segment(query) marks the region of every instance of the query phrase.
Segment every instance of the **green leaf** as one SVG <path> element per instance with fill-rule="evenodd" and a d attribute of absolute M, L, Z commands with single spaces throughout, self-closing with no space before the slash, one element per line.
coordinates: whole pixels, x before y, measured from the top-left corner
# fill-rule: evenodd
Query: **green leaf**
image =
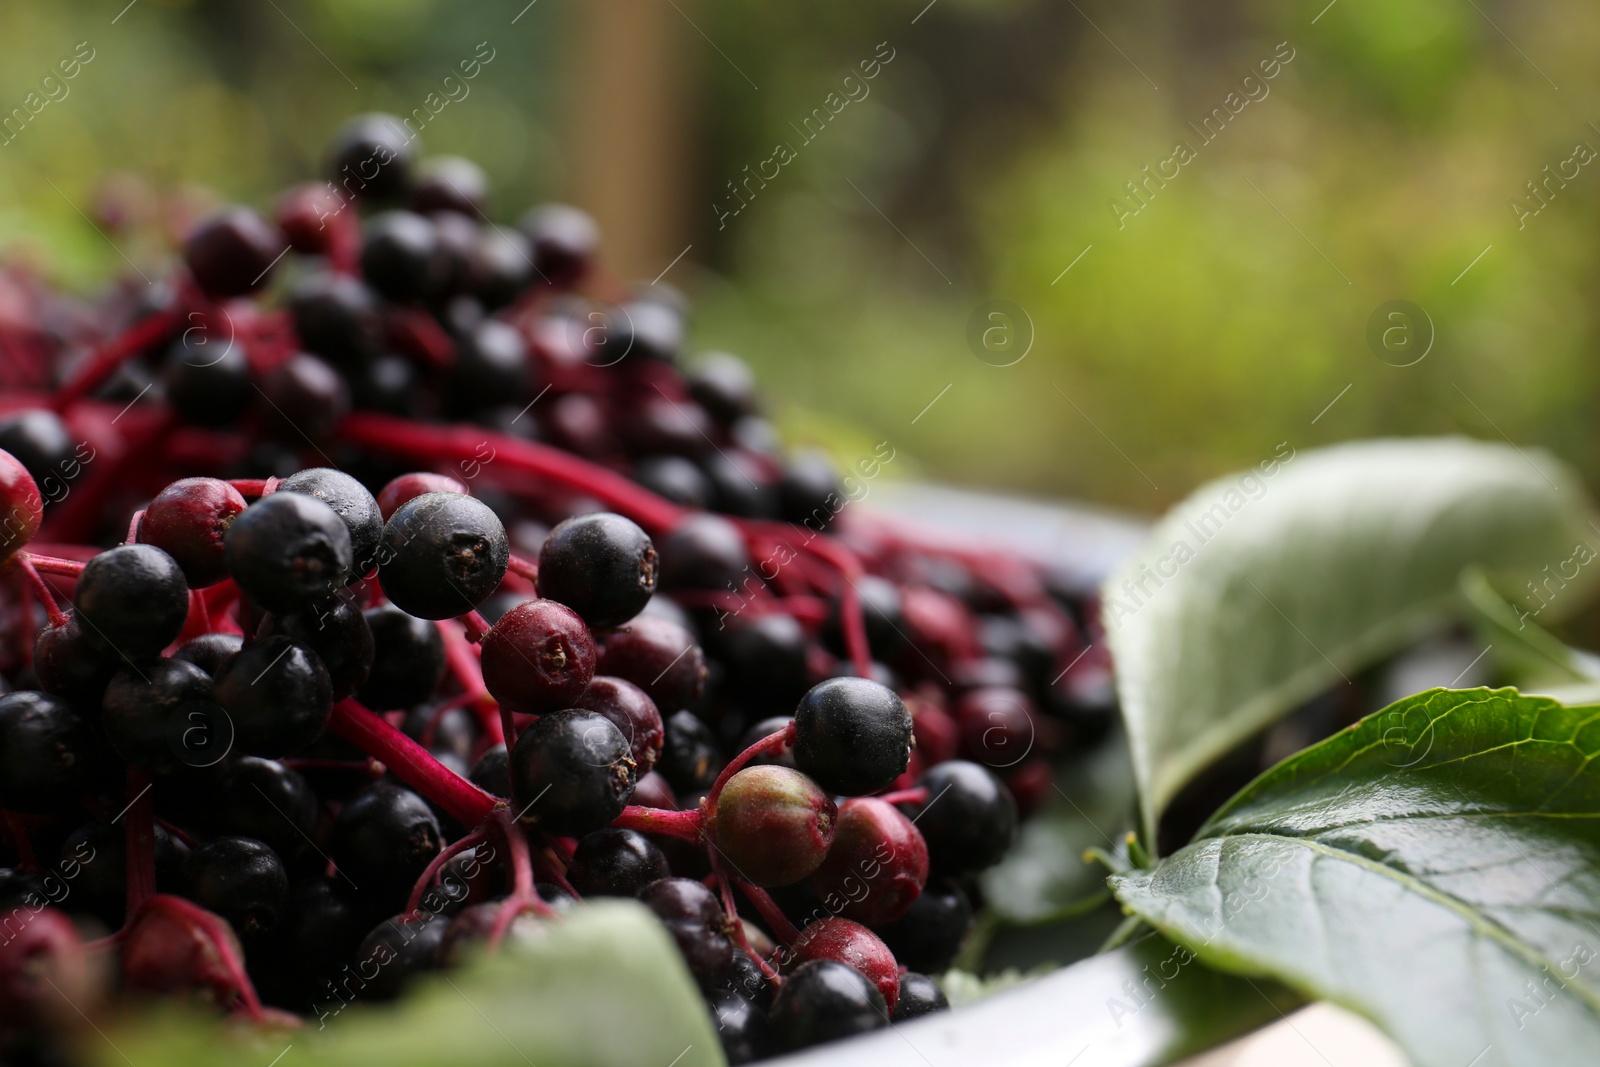
<path fill-rule="evenodd" d="M 342 1067 L 429 1067 L 457 1063 L 481 1067 L 667 1067 L 725 1067 L 720 1043 L 696 988 L 664 929 L 642 906 L 630 901 L 598 901 L 572 910 L 564 921 L 541 924 L 541 936 L 508 943 L 499 956 L 482 958 L 464 968 L 430 975 L 393 1006 L 353 1005 L 322 1020 L 310 1019 L 303 1030 L 272 1037 L 226 1032 L 212 1020 L 169 1014 L 142 1017 L 138 1023 L 113 1032 L 96 1050 L 100 1067 L 158 1064 L 162 1067 L 264 1067 L 280 1050 L 292 1045 L 278 1067 L 318 1064 Z"/>
<path fill-rule="evenodd" d="M 1427 633 L 1461 610 L 1457 578 L 1474 563 L 1514 588 L 1573 555 L 1574 546 L 1590 537 L 1591 504 L 1568 469 L 1542 452 L 1456 438 L 1357 442 L 1297 455 L 1283 450 L 1256 469 L 1206 485 L 1162 520 L 1144 547 L 1115 572 L 1105 586 L 1104 612 L 1141 800 L 1146 844 L 1152 843 L 1158 816 L 1185 783 L 1203 768 L 1304 701 Z M 1551 607 L 1551 615 L 1579 607 L 1600 568 L 1587 567 Z"/>
<path fill-rule="evenodd" d="M 1600 656 L 1568 646 L 1542 628 L 1532 617 L 1538 612 L 1513 606 L 1496 591 L 1487 577 L 1475 567 L 1462 574 L 1461 589 L 1472 613 L 1472 621 L 1495 658 L 1524 692 L 1532 690 L 1547 695 L 1555 695 L 1553 690 L 1586 685 L 1592 690 L 1600 679 Z"/>
<path fill-rule="evenodd" d="M 1113 889 L 1127 908 L 1216 967 L 1242 974 L 1272 976 L 1310 997 L 1331 1000 L 1367 1016 L 1395 1037 L 1418 1067 L 1538 1067 L 1591 1060 L 1600 1042 L 1600 767 L 1600 708 L 1567 706 L 1507 689 L 1435 690 L 1406 699 L 1270 769 L 1218 811 L 1190 844 L 1154 869 L 1113 877 Z"/>

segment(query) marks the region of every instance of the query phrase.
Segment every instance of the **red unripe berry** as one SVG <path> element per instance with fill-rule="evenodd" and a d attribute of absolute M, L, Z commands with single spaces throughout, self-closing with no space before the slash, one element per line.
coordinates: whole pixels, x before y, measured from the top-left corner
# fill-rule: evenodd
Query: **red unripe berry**
<path fill-rule="evenodd" d="M 207 990 L 222 1004 L 228 1004 L 239 993 L 244 974 L 239 962 L 243 957 L 241 946 L 225 920 L 180 897 L 159 895 L 151 897 L 125 932 L 121 957 L 123 979 L 128 985 L 154 992 L 167 993 Z"/>
<path fill-rule="evenodd" d="M 43 500 L 36 483 L 23 464 L 8 452 L 0 449 L 0 560 L 4 560 L 31 540 L 41 524 L 43 515 Z"/>
<path fill-rule="evenodd" d="M 595 673 L 596 655 L 595 643 L 583 621 L 569 609 L 552 601 L 533 599 L 507 611 L 481 641 L 483 680 L 490 693 L 502 704 L 519 713 L 538 714 L 570 708 L 588 687 Z"/>
<path fill-rule="evenodd" d="M 412 472 L 395 477 L 381 489 L 376 498 L 382 517 L 386 523 L 396 510 L 410 500 L 429 493 L 444 492 L 467 495 L 468 487 L 451 476 L 427 472 Z"/>
<path fill-rule="evenodd" d="M 880 990 L 890 1011 L 894 1008 L 899 992 L 899 966 L 892 953 L 880 938 L 864 926 L 845 918 L 829 917 L 815 921 L 803 928 L 792 946 L 793 960 L 785 969 L 791 971 L 803 963 L 813 960 L 831 960 L 851 967 L 863 975 Z"/>
<path fill-rule="evenodd" d="M 234 520 L 247 506 L 243 495 L 229 483 L 216 479 L 199 477 L 179 480 L 167 486 L 148 505 L 138 531 L 137 541 L 163 549 L 177 561 L 190 588 L 203 588 L 228 577 L 224 556 L 224 536 Z"/>
<path fill-rule="evenodd" d="M 334 219 L 349 205 L 325 183 L 309 182 L 291 187 L 278 200 L 274 209 L 274 221 L 294 250 L 303 254 L 323 254 L 329 250 Z"/>
<path fill-rule="evenodd" d="M 184 246 L 184 260 L 199 287 L 213 299 L 239 296 L 258 290 L 263 286 L 286 245 L 283 235 L 250 208 L 233 207 L 224 209 L 203 220 L 189 235 Z"/>
<path fill-rule="evenodd" d="M 913 823 L 894 806 L 878 798 L 860 797 L 848 799 L 840 804 L 834 842 L 820 868 L 811 876 L 810 884 L 829 911 L 872 927 L 899 919 L 920 894 L 927 880 L 929 865 L 927 846 Z"/>
<path fill-rule="evenodd" d="M 955 719 L 941 707 L 925 700 L 908 701 L 913 717 L 913 729 L 916 745 L 916 753 L 921 755 L 925 766 L 931 766 L 956 757 L 959 751 L 960 739 L 960 729 Z"/>
<path fill-rule="evenodd" d="M 1017 766 L 1029 755 L 1037 738 L 1037 722 L 1031 699 L 1020 690 L 998 687 L 988 687 L 964 693 L 956 703 L 955 714 L 961 729 L 963 751 L 968 758 L 997 771 Z"/>
<path fill-rule="evenodd" d="M 734 876 L 758 887 L 788 886 L 810 875 L 823 861 L 834 840 L 837 814 L 835 802 L 820 786 L 796 769 L 775 765 L 763 765 L 743 768 L 727 781 L 710 816 L 709 833 Z"/>
<path fill-rule="evenodd" d="M 0 944 L 0 1024 L 25 1027 L 75 1017 L 72 1005 L 81 1005 L 93 992 L 93 975 L 86 950 L 69 918 L 53 908 L 25 905 L 8 912 L 0 912 L 0 928 L 7 936 Z"/>

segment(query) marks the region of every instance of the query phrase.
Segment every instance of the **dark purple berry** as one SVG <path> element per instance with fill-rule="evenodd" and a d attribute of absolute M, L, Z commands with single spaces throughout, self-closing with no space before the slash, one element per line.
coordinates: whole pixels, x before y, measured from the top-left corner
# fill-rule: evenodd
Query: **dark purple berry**
<path fill-rule="evenodd" d="M 551 600 L 533 599 L 506 612 L 481 641 L 481 660 L 485 687 L 499 701 L 517 712 L 538 714 L 573 706 L 594 678 L 596 655 L 593 640 L 580 618 L 568 608 Z"/>
<path fill-rule="evenodd" d="M 365 616 L 373 644 L 372 668 L 357 692 L 359 701 L 368 708 L 380 711 L 409 708 L 429 699 L 442 678 L 446 668 L 445 649 L 438 628 L 433 622 L 416 618 L 389 604 L 366 610 Z"/>
<path fill-rule="evenodd" d="M 113 677 L 103 696 L 101 723 L 111 747 L 130 765 L 153 774 L 168 773 L 180 767 L 182 748 L 172 743 L 191 723 L 187 716 L 193 711 L 204 717 L 215 715 L 211 676 L 195 664 L 175 658 L 162 658 L 126 665 Z"/>
<path fill-rule="evenodd" d="M 272 493 L 246 509 L 231 525 L 225 537 L 225 556 L 229 572 L 247 597 L 266 610 L 276 612 L 292 611 L 329 599 L 347 584 L 352 570 L 353 554 L 349 527 L 329 505 L 307 494 Z"/>
<path fill-rule="evenodd" d="M 687 878 L 668 878 L 643 887 L 638 897 L 663 923 L 673 938 L 691 973 L 705 990 L 713 989 L 729 966 L 734 948 L 726 930 L 727 918 L 715 895 L 701 883 Z"/>
<path fill-rule="evenodd" d="M 535 272 L 541 281 L 560 289 L 568 289 L 577 285 L 590 272 L 598 252 L 599 230 L 593 219 L 581 210 L 562 204 L 546 204 L 531 209 L 521 220 L 520 227 L 530 240 Z"/>
<path fill-rule="evenodd" d="M 99 785 L 105 762 L 93 727 L 65 701 L 38 691 L 17 691 L 0 696 L 0 807 L 27 814 L 41 814 L 65 810 L 84 792 Z"/>
<path fill-rule="evenodd" d="M 417 154 L 416 138 L 398 117 L 383 113 L 368 113 L 353 118 L 344 123 L 333 136 L 328 147 L 326 170 L 328 178 L 342 197 L 376 200 L 391 200 L 404 196 L 410 187 Z"/>
<path fill-rule="evenodd" d="M 328 721 L 333 704 L 332 685 L 327 670 L 315 654 L 284 636 L 270 636 L 256 641 L 229 659 L 218 669 L 213 688 L 213 698 L 226 712 L 240 750 L 247 754 L 273 758 L 297 751 L 317 739 Z"/>
<path fill-rule="evenodd" d="M 923 775 L 916 785 L 929 791 L 929 799 L 911 812 L 927 844 L 933 872 L 956 876 L 974 874 L 998 862 L 1009 849 L 1015 837 L 1018 817 L 1015 801 L 1003 783 L 985 767 L 959 759 L 938 764 Z"/>
<path fill-rule="evenodd" d="M 287 239 L 258 214 L 248 208 L 234 207 L 224 209 L 201 222 L 186 239 L 183 256 L 196 282 L 207 295 L 215 299 L 245 295 L 262 287 L 276 262 L 287 247 Z"/>
<path fill-rule="evenodd" d="M 539 553 L 537 586 L 540 595 L 570 606 L 591 629 L 610 628 L 628 621 L 640 612 L 656 590 L 658 559 L 652 540 L 637 524 L 615 513 L 598 512 L 566 519 L 553 528 Z"/>
<path fill-rule="evenodd" d="M 190 898 L 203 907 L 225 918 L 240 936 L 248 940 L 273 930 L 283 916 L 288 901 L 289 883 L 282 861 L 272 849 L 260 841 L 240 836 L 225 836 L 210 840 L 192 850 L 184 866 L 184 878 Z"/>
<path fill-rule="evenodd" d="M 498 587 L 509 561 L 510 547 L 501 521 L 489 507 L 474 498 L 452 493 L 430 493 L 411 499 L 398 508 L 385 526 L 379 557 L 379 577 L 386 596 L 400 609 L 425 620 L 449 618 L 471 611 Z"/>
<path fill-rule="evenodd" d="M 90 559 L 78 580 L 74 596 L 78 622 L 88 642 L 132 659 L 154 657 L 180 634 L 189 609 L 188 587 L 178 562 L 165 552 L 150 545 L 132 544 L 109 549 Z"/>
<path fill-rule="evenodd" d="M 326 668 L 331 682 L 333 699 L 337 701 L 354 693 L 366 681 L 374 660 L 374 639 L 363 614 L 354 601 L 344 596 L 338 596 L 296 611 L 270 616 L 258 631 L 258 636 L 281 634 L 297 644 L 312 651 Z"/>
<path fill-rule="evenodd" d="M 591 712 L 568 710 L 545 714 L 518 736 L 510 761 L 512 783 L 517 797 L 528 807 L 524 818 L 550 833 L 577 837 L 604 826 L 619 816 L 633 794 L 637 771 L 626 739 L 607 718 Z"/>
<path fill-rule="evenodd" d="M 641 614 L 605 636 L 597 666 L 597 673 L 622 678 L 644 689 L 664 715 L 673 711 L 698 705 L 704 692 L 707 670 L 704 654 L 685 627 L 658 615 Z"/>
<path fill-rule="evenodd" d="M 360 792 L 341 809 L 334 823 L 328 851 L 342 874 L 347 875 L 364 897 L 375 904 L 392 904 L 384 910 L 396 910 L 405 903 L 416 880 L 443 846 L 439 823 L 424 799 L 409 789 L 381 780 Z"/>
<path fill-rule="evenodd" d="M 632 830 L 619 828 L 605 828 L 588 833 L 580 840 L 567 875 L 572 886 L 583 896 L 635 896 L 646 885 L 667 877 L 671 874 L 666 856 L 644 835 Z"/>
<path fill-rule="evenodd" d="M 805 694 L 795 712 L 796 734 L 794 749 L 796 766 L 832 792 L 845 795 L 864 795 L 885 788 L 906 770 L 913 742 L 912 719 L 909 711 L 895 692 L 873 681 L 854 678 L 833 678 L 818 684 Z"/>
<path fill-rule="evenodd" d="M 724 764 L 715 736 L 707 725 L 695 713 L 680 709 L 665 718 L 665 738 L 656 768 L 679 793 L 689 793 L 708 788 L 714 781 Z"/>
<path fill-rule="evenodd" d="M 744 536 L 734 524 L 722 517 L 708 514 L 695 514 L 687 518 L 662 540 L 660 547 L 661 563 L 660 585 L 663 590 L 702 589 L 743 591 L 741 586 L 751 562 Z"/>
<path fill-rule="evenodd" d="M 777 1047 L 786 1051 L 793 1051 L 886 1027 L 889 1023 L 887 1007 L 881 992 L 856 969 L 831 960 L 817 959 L 802 965 L 789 975 L 775 999 L 769 1015 L 769 1022 Z"/>
<path fill-rule="evenodd" d="M 383 342 L 380 301 L 371 288 L 355 277 L 330 271 L 321 271 L 302 278 L 289 293 L 287 307 L 297 335 L 304 349 L 325 359 L 334 366 L 350 371 L 361 366 L 380 353 Z"/>
<path fill-rule="evenodd" d="M 947 1010 L 950 1006 L 945 994 L 934 979 L 924 974 L 908 972 L 899 977 L 899 996 L 891 1015 L 891 1021 L 897 1023 Z"/>

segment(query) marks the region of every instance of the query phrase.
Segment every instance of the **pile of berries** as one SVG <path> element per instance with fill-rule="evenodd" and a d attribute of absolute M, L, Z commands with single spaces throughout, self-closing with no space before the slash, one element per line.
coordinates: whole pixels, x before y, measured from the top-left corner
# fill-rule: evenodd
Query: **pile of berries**
<path fill-rule="evenodd" d="M 152 994 L 196 995 L 257 1022 L 325 1019 L 351 1001 L 395 998 L 410 977 L 526 935 L 592 896 L 636 897 L 661 920 L 700 987 L 735 1064 L 888 1025 L 946 1006 L 931 974 L 948 968 L 972 925 L 976 875 L 999 860 L 1051 787 L 1050 756 L 1096 743 L 1111 723 L 1107 661 L 1085 628 L 1094 606 L 1073 582 L 997 552 L 956 547 L 847 507 L 860 480 L 815 452 L 781 456 L 742 362 L 719 354 L 679 370 L 686 309 L 675 292 L 622 286 L 602 271 L 593 221 L 570 206 L 536 207 L 513 229 L 487 223 L 483 172 L 457 157 L 418 161 L 398 119 L 366 115 L 341 129 L 330 148 L 329 181 L 290 189 L 270 220 L 236 206 L 198 224 L 165 282 L 83 305 L 15 272 L 0 281 L 0 338 L 0 675 L 0 1058 L 33 1058 L 94 1005 Z M 863 479 L 894 454 L 888 442 L 857 465 Z"/>

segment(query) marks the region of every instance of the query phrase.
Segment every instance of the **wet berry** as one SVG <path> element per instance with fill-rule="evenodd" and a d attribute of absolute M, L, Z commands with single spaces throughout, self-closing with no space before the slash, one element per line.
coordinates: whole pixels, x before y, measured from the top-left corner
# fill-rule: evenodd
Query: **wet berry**
<path fill-rule="evenodd" d="M 350 580 L 356 580 L 368 573 L 376 566 L 378 546 L 382 536 L 384 522 L 375 498 L 358 480 L 343 472 L 328 468 L 311 468 L 296 473 L 279 484 L 277 492 L 294 492 L 312 497 L 328 505 L 344 523 L 350 535 L 353 563 Z"/>
<path fill-rule="evenodd" d="M 874 984 L 892 1011 L 898 997 L 898 965 L 892 953 L 878 936 L 860 924 L 840 917 L 828 917 L 815 921 L 804 927 L 791 947 L 796 961 L 801 964 L 811 960 L 830 960 L 848 965 L 861 973 Z"/>
<path fill-rule="evenodd" d="M 913 742 L 912 719 L 905 705 L 893 691 L 875 682 L 854 678 L 833 678 L 819 684 L 806 693 L 796 710 L 796 738 L 794 747 L 796 766 L 833 792 L 846 795 L 863 795 L 888 787 L 906 768 Z"/>
<path fill-rule="evenodd" d="M 511 777 L 516 796 L 529 806 L 524 818 L 549 832 L 564 836 L 579 836 L 604 826 L 619 816 L 634 792 L 636 771 L 627 740 L 607 718 L 591 712 L 568 710 L 546 714 L 519 735 L 510 758 Z"/>
<path fill-rule="evenodd" d="M 644 886 L 670 876 L 667 857 L 644 835 L 629 829 L 605 828 L 588 833 L 580 840 L 567 876 L 573 887 L 584 896 L 635 896 Z"/>
<path fill-rule="evenodd" d="M 181 630 L 189 610 L 188 590 L 182 570 L 172 556 L 154 546 L 135 544 L 119 546 L 100 553 L 88 562 L 78 580 L 74 595 L 76 617 L 85 638 L 92 644 L 130 658 L 153 657 L 175 639 Z"/>
<path fill-rule="evenodd" d="M 484 684 L 497 700 L 516 711 L 533 714 L 554 711 L 573 706 L 593 680 L 596 662 L 595 644 L 582 620 L 571 610 L 552 600 L 529 600 L 505 613 L 481 641 Z"/>
<path fill-rule="evenodd" d="M 224 539 L 229 528 L 246 507 L 245 498 L 227 482 L 212 478 L 188 478 L 171 483 L 151 500 L 139 525 L 138 540 L 166 551 L 179 564 L 189 588 L 200 588 L 214 584 L 228 576 L 224 555 Z"/>
<path fill-rule="evenodd" d="M 271 612 L 293 611 L 330 598 L 349 581 L 354 556 L 348 526 L 330 506 L 314 497 L 292 492 L 270 494 L 249 507 L 230 525 L 225 538 L 225 557 L 229 573 L 251 600 Z"/>
<path fill-rule="evenodd" d="M 651 539 L 636 523 L 613 513 L 599 512 L 566 519 L 553 528 L 542 548 L 538 563 L 538 593 L 572 608 L 592 629 L 609 628 L 628 621 L 642 610 L 656 589 L 658 560 Z"/>
<path fill-rule="evenodd" d="M 385 526 L 379 557 L 379 578 L 385 593 L 398 608 L 422 619 L 442 619 L 464 614 L 493 593 L 503 577 L 510 557 L 509 543 L 499 518 L 484 503 L 471 497 L 447 493 L 428 493 L 410 500 L 396 510 Z"/>

